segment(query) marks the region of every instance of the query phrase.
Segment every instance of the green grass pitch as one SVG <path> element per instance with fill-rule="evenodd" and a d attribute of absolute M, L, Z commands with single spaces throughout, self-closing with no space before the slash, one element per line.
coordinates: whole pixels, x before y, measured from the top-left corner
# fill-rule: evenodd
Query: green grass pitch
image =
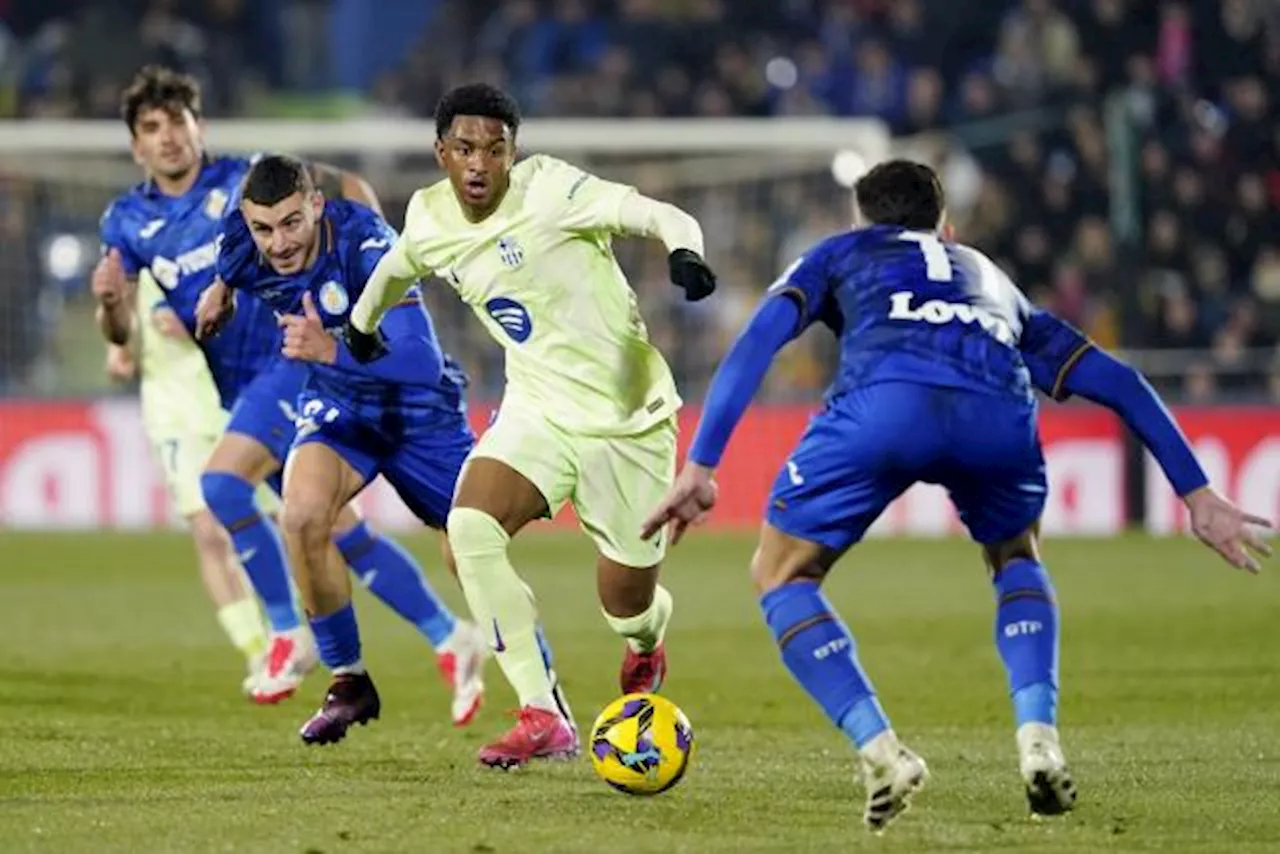
<path fill-rule="evenodd" d="M 181 535 L 0 535 L 0 852 L 639 852 L 1280 851 L 1280 585 L 1273 574 L 1254 578 L 1231 571 L 1191 541 L 1051 541 L 1046 552 L 1064 611 L 1061 706 L 1065 746 L 1081 791 L 1077 812 L 1066 819 L 1034 822 L 1026 817 L 1001 669 L 991 641 L 992 597 L 974 547 L 957 541 L 877 541 L 858 548 L 838 567 L 828 589 L 858 638 L 861 655 L 901 736 L 929 761 L 934 777 L 913 808 L 880 839 L 864 832 L 852 752 L 782 669 L 745 577 L 752 539 L 699 534 L 673 552 L 665 576 L 676 602 L 667 693 L 692 719 L 699 749 L 687 779 L 674 791 L 648 801 L 619 795 L 594 778 L 587 759 L 504 774 L 480 769 L 472 759 L 482 740 L 503 728 L 513 697 L 491 664 L 489 702 L 470 729 L 454 731 L 430 655 L 414 633 L 362 592 L 358 597 L 367 661 L 384 697 L 383 718 L 336 747 L 305 749 L 295 731 L 320 700 L 325 677 L 313 675 L 300 696 L 275 708 L 255 708 L 239 696 L 240 662 L 221 639 L 198 585 L 188 543 Z M 621 648 L 598 614 L 589 546 L 577 537 L 538 535 L 516 542 L 515 562 L 534 586 L 581 727 L 614 695 Z M 439 568 L 432 539 L 409 541 L 452 604 L 461 598 Z"/>

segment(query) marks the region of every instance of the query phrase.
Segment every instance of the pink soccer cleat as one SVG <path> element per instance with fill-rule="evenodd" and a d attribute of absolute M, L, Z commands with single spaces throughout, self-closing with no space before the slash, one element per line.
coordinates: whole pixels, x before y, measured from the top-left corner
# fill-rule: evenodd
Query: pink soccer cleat
<path fill-rule="evenodd" d="M 578 756 L 579 744 L 577 733 L 558 712 L 532 707 L 525 707 L 519 710 L 517 724 L 498 740 L 482 748 L 478 755 L 479 762 L 486 766 L 505 770 L 522 766 L 535 759 L 568 759 Z"/>
<path fill-rule="evenodd" d="M 637 653 L 628 645 L 620 676 L 620 686 L 623 694 L 640 693 L 657 693 L 662 685 L 667 669 L 664 644 L 659 643 L 650 653 Z"/>

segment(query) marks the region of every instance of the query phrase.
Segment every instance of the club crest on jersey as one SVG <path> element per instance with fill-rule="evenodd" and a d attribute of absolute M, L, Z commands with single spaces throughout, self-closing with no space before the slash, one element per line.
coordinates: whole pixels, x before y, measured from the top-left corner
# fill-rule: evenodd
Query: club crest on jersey
<path fill-rule="evenodd" d="M 346 312 L 350 304 L 349 297 L 344 287 L 338 281 L 328 280 L 319 288 L 318 299 L 320 306 L 326 313 L 336 316 L 341 315 Z"/>
<path fill-rule="evenodd" d="M 214 188 L 206 197 L 204 205 L 204 211 L 206 215 L 212 219 L 221 219 L 226 209 L 229 197 L 227 192 L 218 188 Z"/>
<path fill-rule="evenodd" d="M 529 338 L 532 332 L 532 322 L 527 310 L 519 303 L 509 298 L 503 297 L 496 297 L 485 303 L 485 307 L 489 314 L 507 333 L 516 343 L 523 343 Z"/>
<path fill-rule="evenodd" d="M 517 267 L 522 264 L 524 259 L 523 250 L 515 239 L 509 236 L 505 236 L 498 239 L 497 246 L 502 263 L 507 266 L 513 268 Z"/>

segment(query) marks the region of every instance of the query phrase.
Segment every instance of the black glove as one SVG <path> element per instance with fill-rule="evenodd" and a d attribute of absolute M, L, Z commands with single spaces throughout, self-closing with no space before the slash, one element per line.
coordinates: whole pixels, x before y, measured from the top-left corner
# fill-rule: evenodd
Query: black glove
<path fill-rule="evenodd" d="M 375 329 L 373 333 L 366 333 L 359 330 L 348 320 L 345 324 L 342 331 L 342 337 L 353 358 L 359 363 L 364 364 L 378 359 L 387 354 L 388 350 L 386 345 L 385 338 L 379 329 Z"/>
<path fill-rule="evenodd" d="M 689 249 L 682 248 L 671 252 L 668 259 L 670 280 L 678 287 L 684 290 L 687 302 L 695 302 L 710 296 L 716 288 L 716 276 L 700 255 Z"/>

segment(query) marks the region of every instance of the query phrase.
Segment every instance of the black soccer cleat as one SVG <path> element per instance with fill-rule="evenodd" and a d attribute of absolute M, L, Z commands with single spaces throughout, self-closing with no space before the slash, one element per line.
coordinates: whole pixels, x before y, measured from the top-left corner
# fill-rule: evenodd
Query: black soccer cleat
<path fill-rule="evenodd" d="M 368 673 L 336 675 L 331 682 L 320 710 L 307 721 L 300 730 L 300 736 L 305 743 L 325 745 L 338 742 L 344 738 L 349 728 L 355 724 L 363 725 L 378 718 L 380 713 L 380 698 Z"/>

